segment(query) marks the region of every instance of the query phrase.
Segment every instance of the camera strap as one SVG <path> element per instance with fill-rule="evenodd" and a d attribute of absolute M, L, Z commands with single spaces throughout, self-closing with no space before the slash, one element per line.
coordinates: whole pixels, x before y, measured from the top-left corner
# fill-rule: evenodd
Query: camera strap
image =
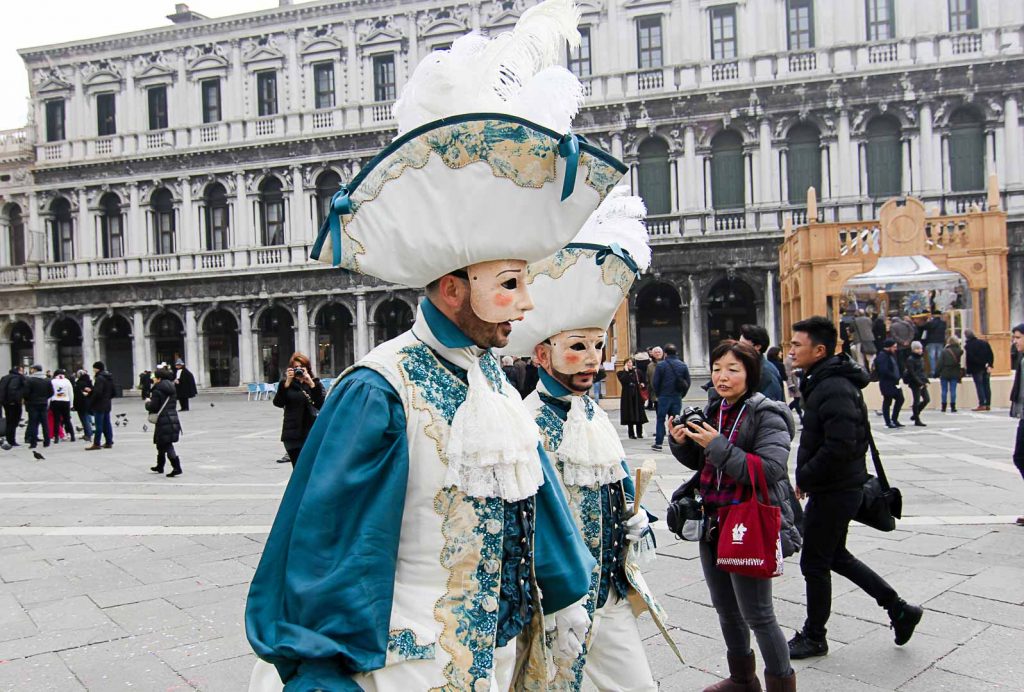
<path fill-rule="evenodd" d="M 744 402 L 730 431 L 728 434 L 727 439 L 730 444 L 734 444 L 739 424 L 743 418 L 747 408 L 747 403 Z M 723 411 L 725 400 L 719 408 L 718 433 L 722 434 L 723 419 Z M 716 469 L 716 486 L 719 490 L 721 486 L 721 479 L 723 473 L 721 469 Z"/>

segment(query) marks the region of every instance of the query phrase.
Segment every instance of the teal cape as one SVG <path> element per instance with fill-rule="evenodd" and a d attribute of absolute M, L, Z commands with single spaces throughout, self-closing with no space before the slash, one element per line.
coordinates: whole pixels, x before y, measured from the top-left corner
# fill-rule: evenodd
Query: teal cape
<path fill-rule="evenodd" d="M 380 374 L 358 366 L 336 383 L 309 434 L 286 489 L 249 591 L 245 617 L 247 637 L 257 656 L 275 665 L 288 692 L 361 690 L 350 676 L 384 667 L 409 463 L 406 419 L 400 396 Z M 536 497 L 535 572 L 545 612 L 551 613 L 581 600 L 588 592 L 594 561 L 577 530 L 554 469 L 539 443 L 538 450 L 545 480 Z M 430 330 L 445 347 L 462 348 L 473 343 L 427 299 L 420 304 Z"/>

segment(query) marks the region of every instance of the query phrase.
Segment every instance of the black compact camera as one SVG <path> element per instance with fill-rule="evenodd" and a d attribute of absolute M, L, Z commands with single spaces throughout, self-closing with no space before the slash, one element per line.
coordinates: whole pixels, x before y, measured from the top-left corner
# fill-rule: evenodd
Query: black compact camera
<path fill-rule="evenodd" d="M 302 367 L 292 369 L 294 378 L 300 379 L 305 377 L 305 371 Z"/>
<path fill-rule="evenodd" d="M 708 422 L 706 416 L 701 408 L 693 406 L 689 406 L 682 409 L 681 413 L 672 420 L 673 426 L 681 426 L 690 423 L 699 424 Z"/>

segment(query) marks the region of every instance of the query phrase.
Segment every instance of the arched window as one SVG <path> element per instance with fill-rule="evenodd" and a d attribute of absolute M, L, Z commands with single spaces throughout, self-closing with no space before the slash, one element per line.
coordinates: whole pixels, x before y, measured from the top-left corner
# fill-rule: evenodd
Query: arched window
<path fill-rule="evenodd" d="M 175 234 L 176 222 L 172 194 L 165 188 L 160 188 L 154 192 L 151 199 L 152 215 L 155 238 L 155 254 L 173 254 L 175 250 Z"/>
<path fill-rule="evenodd" d="M 284 199 L 282 189 L 282 184 L 279 179 L 273 176 L 267 176 L 260 185 L 260 194 L 259 201 L 261 220 L 261 241 L 263 246 L 275 246 L 284 244 Z"/>
<path fill-rule="evenodd" d="M 983 122 L 974 109 L 960 108 L 952 114 L 949 124 L 949 144 L 948 149 L 951 190 L 955 192 L 966 191 L 982 191 L 985 186 L 985 138 Z"/>
<path fill-rule="evenodd" d="M 880 116 L 872 120 L 867 127 L 867 152 L 868 196 L 875 198 L 884 198 L 902 195 L 902 158 L 901 129 L 897 120 L 890 116 Z"/>
<path fill-rule="evenodd" d="M 211 251 L 218 251 L 228 249 L 229 210 L 225 188 L 219 183 L 212 183 L 206 187 L 204 198 L 206 211 L 205 218 L 206 250 Z"/>
<path fill-rule="evenodd" d="M 745 208 L 745 187 L 744 158 L 742 148 L 742 137 L 734 130 L 723 130 L 712 139 L 711 146 L 712 161 L 711 165 L 712 205 L 715 210 L 735 210 Z"/>
<path fill-rule="evenodd" d="M 787 171 L 789 203 L 794 204 L 805 204 L 808 187 L 814 187 L 820 199 L 821 195 L 821 166 L 820 135 L 818 129 L 813 125 L 805 123 L 797 125 L 790 130 L 787 139 Z"/>
<path fill-rule="evenodd" d="M 663 140 L 651 137 L 641 143 L 638 149 L 638 182 L 639 194 L 643 198 L 649 215 L 667 214 L 671 212 L 670 166 L 668 156 L 668 148 Z"/>
<path fill-rule="evenodd" d="M 375 311 L 375 335 L 377 344 L 383 343 L 396 337 L 411 327 L 413 322 L 413 311 L 407 303 L 397 298 L 392 298 L 380 304 Z"/>
<path fill-rule="evenodd" d="M 102 253 L 103 258 L 119 258 L 124 256 L 124 232 L 122 211 L 119 197 L 113 193 L 107 193 L 100 199 L 100 207 L 101 213 L 100 217 Z"/>
<path fill-rule="evenodd" d="M 74 258 L 74 248 L 73 225 L 70 203 L 65 197 L 58 197 L 52 203 L 50 208 L 51 216 L 50 223 L 52 254 L 52 261 L 57 262 L 71 262 Z"/>
<path fill-rule="evenodd" d="M 16 204 L 10 204 L 7 209 L 8 239 L 9 256 L 12 266 L 24 265 L 26 261 L 25 252 L 25 237 L 24 220 L 21 208 Z"/>
<path fill-rule="evenodd" d="M 316 181 L 317 219 L 317 227 L 321 226 L 327 217 L 331 200 L 333 196 L 340 188 L 341 182 L 340 176 L 331 169 L 320 174 Z"/>

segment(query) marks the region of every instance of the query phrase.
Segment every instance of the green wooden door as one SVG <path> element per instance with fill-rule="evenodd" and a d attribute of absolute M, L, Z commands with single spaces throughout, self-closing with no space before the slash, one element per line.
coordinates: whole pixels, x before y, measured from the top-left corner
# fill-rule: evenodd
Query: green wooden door
<path fill-rule="evenodd" d="M 671 212 L 671 180 L 667 146 L 661 139 L 648 139 L 641 144 L 638 150 L 638 180 L 639 194 L 644 201 L 649 215 L 667 214 Z"/>
<path fill-rule="evenodd" d="M 818 131 L 812 125 L 799 125 L 791 130 L 787 139 L 788 147 L 787 163 L 788 201 L 792 204 L 803 205 L 806 201 L 808 187 L 814 187 L 820 200 L 822 196 L 821 179 L 821 163 L 820 140 Z"/>
<path fill-rule="evenodd" d="M 950 129 L 949 148 L 949 161 L 952 191 L 979 191 L 984 189 L 985 148 L 984 133 L 981 123 L 965 123 L 952 125 Z"/>
<path fill-rule="evenodd" d="M 712 162 L 711 167 L 712 205 L 715 210 L 733 210 L 745 208 L 745 188 L 744 159 L 742 149 L 742 140 L 739 134 L 729 130 L 719 133 L 712 141 Z"/>
<path fill-rule="evenodd" d="M 886 117 L 876 119 L 868 127 L 867 157 L 868 179 L 868 195 L 874 198 L 884 198 L 902 195 L 902 149 L 899 124 L 893 119 Z"/>

